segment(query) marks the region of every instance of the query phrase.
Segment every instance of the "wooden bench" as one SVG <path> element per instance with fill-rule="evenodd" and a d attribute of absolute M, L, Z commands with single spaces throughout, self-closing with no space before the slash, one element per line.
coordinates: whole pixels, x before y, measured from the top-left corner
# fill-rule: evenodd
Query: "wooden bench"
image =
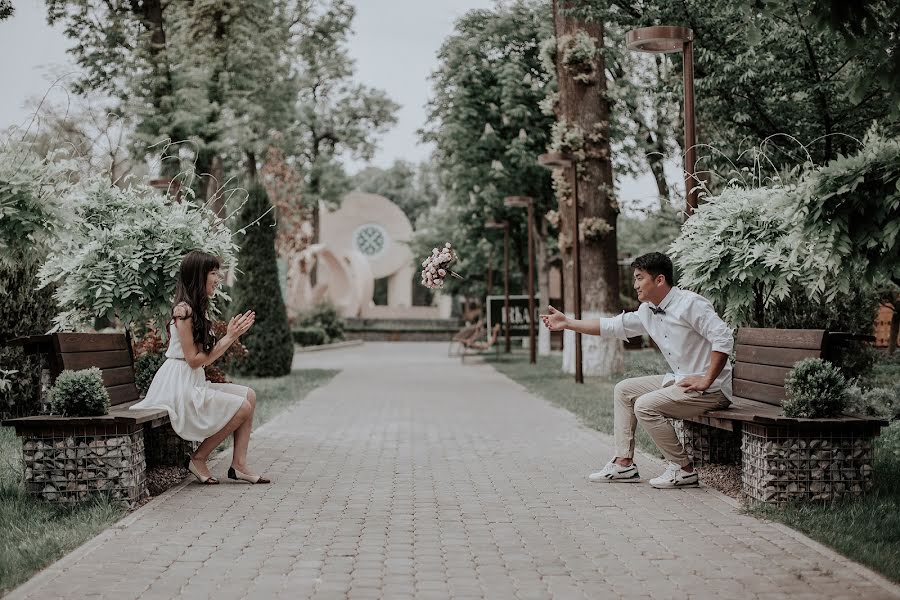
<path fill-rule="evenodd" d="M 480 317 L 475 323 L 464 327 L 452 336 L 448 348 L 448 357 L 452 357 L 455 352 L 460 352 L 470 343 L 475 340 L 480 333 L 481 329 L 484 325 Z"/>
<path fill-rule="evenodd" d="M 784 415 L 782 404 L 786 397 L 784 381 L 796 362 L 808 358 L 831 358 L 834 350 L 852 336 L 819 330 L 740 328 L 736 338 L 732 405 L 726 409 L 707 411 L 704 415 L 683 421 L 679 428 L 679 435 L 697 465 L 740 460 L 742 467 L 742 489 L 749 501 L 780 504 L 794 500 L 828 501 L 846 496 L 858 496 L 873 486 L 873 442 L 888 421 L 851 415 L 819 419 L 792 418 Z"/>
<path fill-rule="evenodd" d="M 97 366 L 101 371 L 104 385 L 110 397 L 110 409 L 107 415 L 87 417 L 65 417 L 57 415 L 38 415 L 6 420 L 2 425 L 14 427 L 23 444 L 24 480 L 27 492 L 51 501 L 69 503 L 84 499 L 96 492 L 103 492 L 130 505 L 147 495 L 146 468 L 154 466 L 181 466 L 184 454 L 193 450 L 193 444 L 180 439 L 173 431 L 166 410 L 129 410 L 140 399 L 135 379 L 133 354 L 130 339 L 124 334 L 59 333 L 14 339 L 9 343 L 22 346 L 25 354 L 43 354 L 51 384 L 63 370 L 79 370 Z"/>
<path fill-rule="evenodd" d="M 496 344 L 499 333 L 501 327 L 501 323 L 496 323 L 492 328 L 490 334 L 483 342 L 473 338 L 463 344 L 463 349 L 461 355 L 461 362 L 465 362 L 466 356 L 471 356 L 488 353 L 492 347 L 495 349 L 495 354 L 499 359 L 499 345 Z M 477 334 L 473 337 L 477 338 Z"/>

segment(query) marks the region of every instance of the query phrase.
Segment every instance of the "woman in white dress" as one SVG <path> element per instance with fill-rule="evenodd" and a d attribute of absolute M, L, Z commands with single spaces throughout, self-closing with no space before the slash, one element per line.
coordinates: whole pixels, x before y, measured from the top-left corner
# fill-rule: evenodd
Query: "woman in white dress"
<path fill-rule="evenodd" d="M 203 366 L 213 363 L 255 323 L 255 313 L 250 310 L 229 320 L 226 336 L 217 341 L 213 337 L 207 311 L 210 297 L 221 280 L 219 259 L 205 252 L 193 251 L 183 257 L 178 277 L 172 318 L 168 324 L 169 345 L 165 355 L 167 359 L 156 373 L 144 399 L 130 408 L 135 409 L 154 408 L 167 410 L 174 430 L 183 439 L 202 442 L 187 462 L 187 468 L 203 484 L 219 484 L 218 480 L 211 476 L 206 464 L 209 455 L 229 434 L 234 436 L 232 464 L 228 472 L 228 478 L 255 483 L 271 483 L 268 479 L 252 473 L 246 463 L 256 398 L 255 391 L 243 385 L 207 383 Z"/>

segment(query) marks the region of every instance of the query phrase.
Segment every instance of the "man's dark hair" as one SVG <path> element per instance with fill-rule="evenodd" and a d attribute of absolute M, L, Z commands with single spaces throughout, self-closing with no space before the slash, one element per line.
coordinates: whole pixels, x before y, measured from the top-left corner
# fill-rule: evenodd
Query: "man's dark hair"
<path fill-rule="evenodd" d="M 631 264 L 631 268 L 643 270 L 650 274 L 654 278 L 659 275 L 663 275 L 666 281 L 670 286 L 674 285 L 673 270 L 673 265 L 669 257 L 662 253 L 657 252 L 653 252 L 637 257 Z"/>

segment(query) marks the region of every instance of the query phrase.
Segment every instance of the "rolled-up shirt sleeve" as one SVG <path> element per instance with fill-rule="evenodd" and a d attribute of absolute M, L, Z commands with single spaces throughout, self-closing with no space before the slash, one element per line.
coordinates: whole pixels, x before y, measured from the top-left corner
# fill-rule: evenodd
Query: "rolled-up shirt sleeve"
<path fill-rule="evenodd" d="M 636 312 L 624 312 L 614 317 L 599 319 L 600 327 L 600 335 L 603 337 L 611 337 L 623 340 L 641 335 L 648 334 L 640 320 Z"/>
<path fill-rule="evenodd" d="M 728 354 L 732 352 L 734 344 L 733 331 L 716 313 L 712 304 L 704 298 L 700 298 L 700 301 L 694 302 L 686 317 L 690 324 L 706 339 L 710 342 L 712 351 Z"/>

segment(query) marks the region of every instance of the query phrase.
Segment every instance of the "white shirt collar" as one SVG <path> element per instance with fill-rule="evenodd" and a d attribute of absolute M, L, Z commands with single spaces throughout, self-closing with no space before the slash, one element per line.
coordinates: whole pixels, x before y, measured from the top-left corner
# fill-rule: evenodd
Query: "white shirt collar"
<path fill-rule="evenodd" d="M 675 298 L 677 289 L 679 288 L 673 287 L 670 290 L 657 306 L 652 303 L 653 302 L 648 302 L 649 305 L 655 309 L 665 309 L 672 301 Z"/>

